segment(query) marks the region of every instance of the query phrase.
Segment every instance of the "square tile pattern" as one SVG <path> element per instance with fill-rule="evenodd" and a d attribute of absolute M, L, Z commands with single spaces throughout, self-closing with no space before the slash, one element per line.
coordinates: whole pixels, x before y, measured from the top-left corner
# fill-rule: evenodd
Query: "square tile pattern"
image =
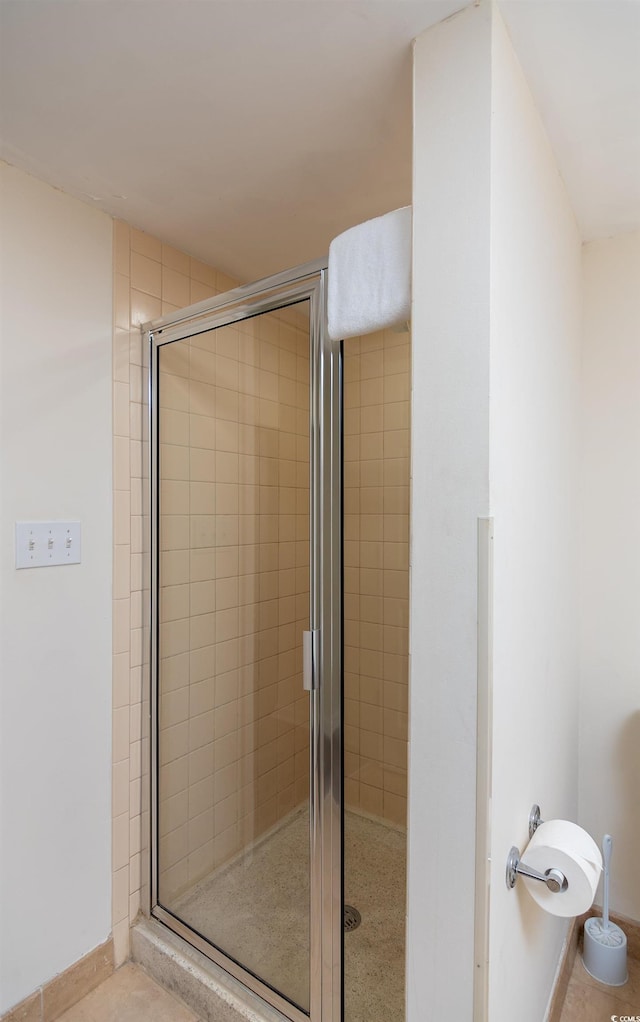
<path fill-rule="evenodd" d="M 302 685 L 302 631 L 309 627 L 309 319 L 306 303 L 187 338 L 159 350 L 160 514 L 160 786 L 160 899 L 165 906 L 270 828 L 309 797 L 309 698 Z"/>
<path fill-rule="evenodd" d="M 162 850 L 168 892 L 186 889 L 305 800 L 308 768 L 307 698 L 300 693 L 300 634 L 308 619 L 308 342 L 298 311 L 286 310 L 203 335 L 165 350 L 161 369 L 162 549 L 161 580 L 162 650 Z M 409 335 L 386 332 L 345 342 L 345 793 L 348 806 L 403 826 L 406 818 L 409 470 Z M 115 221 L 113 388 L 114 440 L 113 833 L 113 935 L 116 966 L 129 956 L 129 926 L 138 913 L 148 880 L 149 784 L 148 772 L 149 618 L 147 355 L 139 330 L 141 323 L 228 290 L 238 282 L 146 234 Z"/>
<path fill-rule="evenodd" d="M 345 798 L 348 806 L 405 827 L 406 823 L 408 699 L 409 514 L 410 334 L 385 331 L 344 341 L 344 455 L 345 703 Z"/>
<path fill-rule="evenodd" d="M 115 964 L 120 965 L 129 955 L 129 926 L 138 913 L 146 877 L 149 826 L 148 729 L 149 665 L 148 648 L 149 593 L 147 583 L 149 566 L 148 533 L 148 442 L 146 386 L 148 355 L 140 334 L 140 324 L 230 289 L 236 282 L 197 260 L 124 223 L 114 221 L 113 452 L 114 510 L 113 643 L 112 912 Z"/>

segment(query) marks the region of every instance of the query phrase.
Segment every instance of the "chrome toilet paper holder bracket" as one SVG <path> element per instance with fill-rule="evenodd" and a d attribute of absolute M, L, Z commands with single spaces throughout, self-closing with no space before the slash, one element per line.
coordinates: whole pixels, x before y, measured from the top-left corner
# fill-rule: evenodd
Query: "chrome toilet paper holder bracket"
<path fill-rule="evenodd" d="M 544 822 L 541 818 L 541 812 L 539 804 L 533 804 L 529 816 L 528 825 L 529 823 L 529 839 L 531 839 L 539 826 Z"/>
<path fill-rule="evenodd" d="M 562 893 L 568 889 L 568 880 L 562 871 L 553 867 L 542 873 L 528 866 L 521 861 L 519 847 L 512 846 L 507 859 L 505 880 L 507 888 L 511 890 L 515 886 L 518 874 L 544 883 L 552 893 Z M 542 822 L 540 808 L 537 804 L 534 804 L 529 815 L 529 838 L 531 839 Z"/>

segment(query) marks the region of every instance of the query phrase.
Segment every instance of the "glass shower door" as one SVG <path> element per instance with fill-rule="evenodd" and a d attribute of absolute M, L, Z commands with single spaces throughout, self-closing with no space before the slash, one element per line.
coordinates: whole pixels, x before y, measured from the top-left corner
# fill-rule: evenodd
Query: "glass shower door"
<path fill-rule="evenodd" d="M 152 330 L 152 432 L 155 528 L 153 592 L 157 593 L 152 656 L 155 679 L 154 738 L 157 778 L 154 802 L 153 913 L 295 1020 L 308 1017 L 320 1002 L 321 912 L 321 859 L 317 761 L 321 728 L 317 691 L 308 692 L 303 685 L 303 632 L 319 628 L 319 545 L 312 478 L 320 440 L 317 409 L 310 414 L 310 396 L 319 361 L 320 286 L 317 278 L 215 311 L 213 316 Z"/>

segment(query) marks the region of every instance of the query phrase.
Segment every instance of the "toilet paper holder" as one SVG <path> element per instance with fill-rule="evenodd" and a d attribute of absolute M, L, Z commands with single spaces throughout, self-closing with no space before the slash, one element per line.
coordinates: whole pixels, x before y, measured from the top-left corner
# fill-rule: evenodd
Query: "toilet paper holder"
<path fill-rule="evenodd" d="M 507 888 L 511 890 L 515 886 L 518 874 L 544 883 L 552 893 L 562 893 L 568 889 L 568 880 L 562 871 L 553 867 L 542 873 L 528 866 L 521 861 L 519 847 L 512 846 L 507 859 L 505 880 Z M 537 804 L 534 804 L 529 815 L 529 838 L 531 839 L 542 822 L 540 808 Z"/>

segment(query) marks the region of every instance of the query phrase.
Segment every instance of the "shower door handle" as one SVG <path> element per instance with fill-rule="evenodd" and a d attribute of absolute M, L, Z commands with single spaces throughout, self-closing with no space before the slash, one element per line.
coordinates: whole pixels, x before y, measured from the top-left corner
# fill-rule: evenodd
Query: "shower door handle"
<path fill-rule="evenodd" d="M 318 682 L 319 650 L 320 646 L 319 642 L 320 630 L 303 631 L 303 688 L 308 691 L 316 690 Z"/>

